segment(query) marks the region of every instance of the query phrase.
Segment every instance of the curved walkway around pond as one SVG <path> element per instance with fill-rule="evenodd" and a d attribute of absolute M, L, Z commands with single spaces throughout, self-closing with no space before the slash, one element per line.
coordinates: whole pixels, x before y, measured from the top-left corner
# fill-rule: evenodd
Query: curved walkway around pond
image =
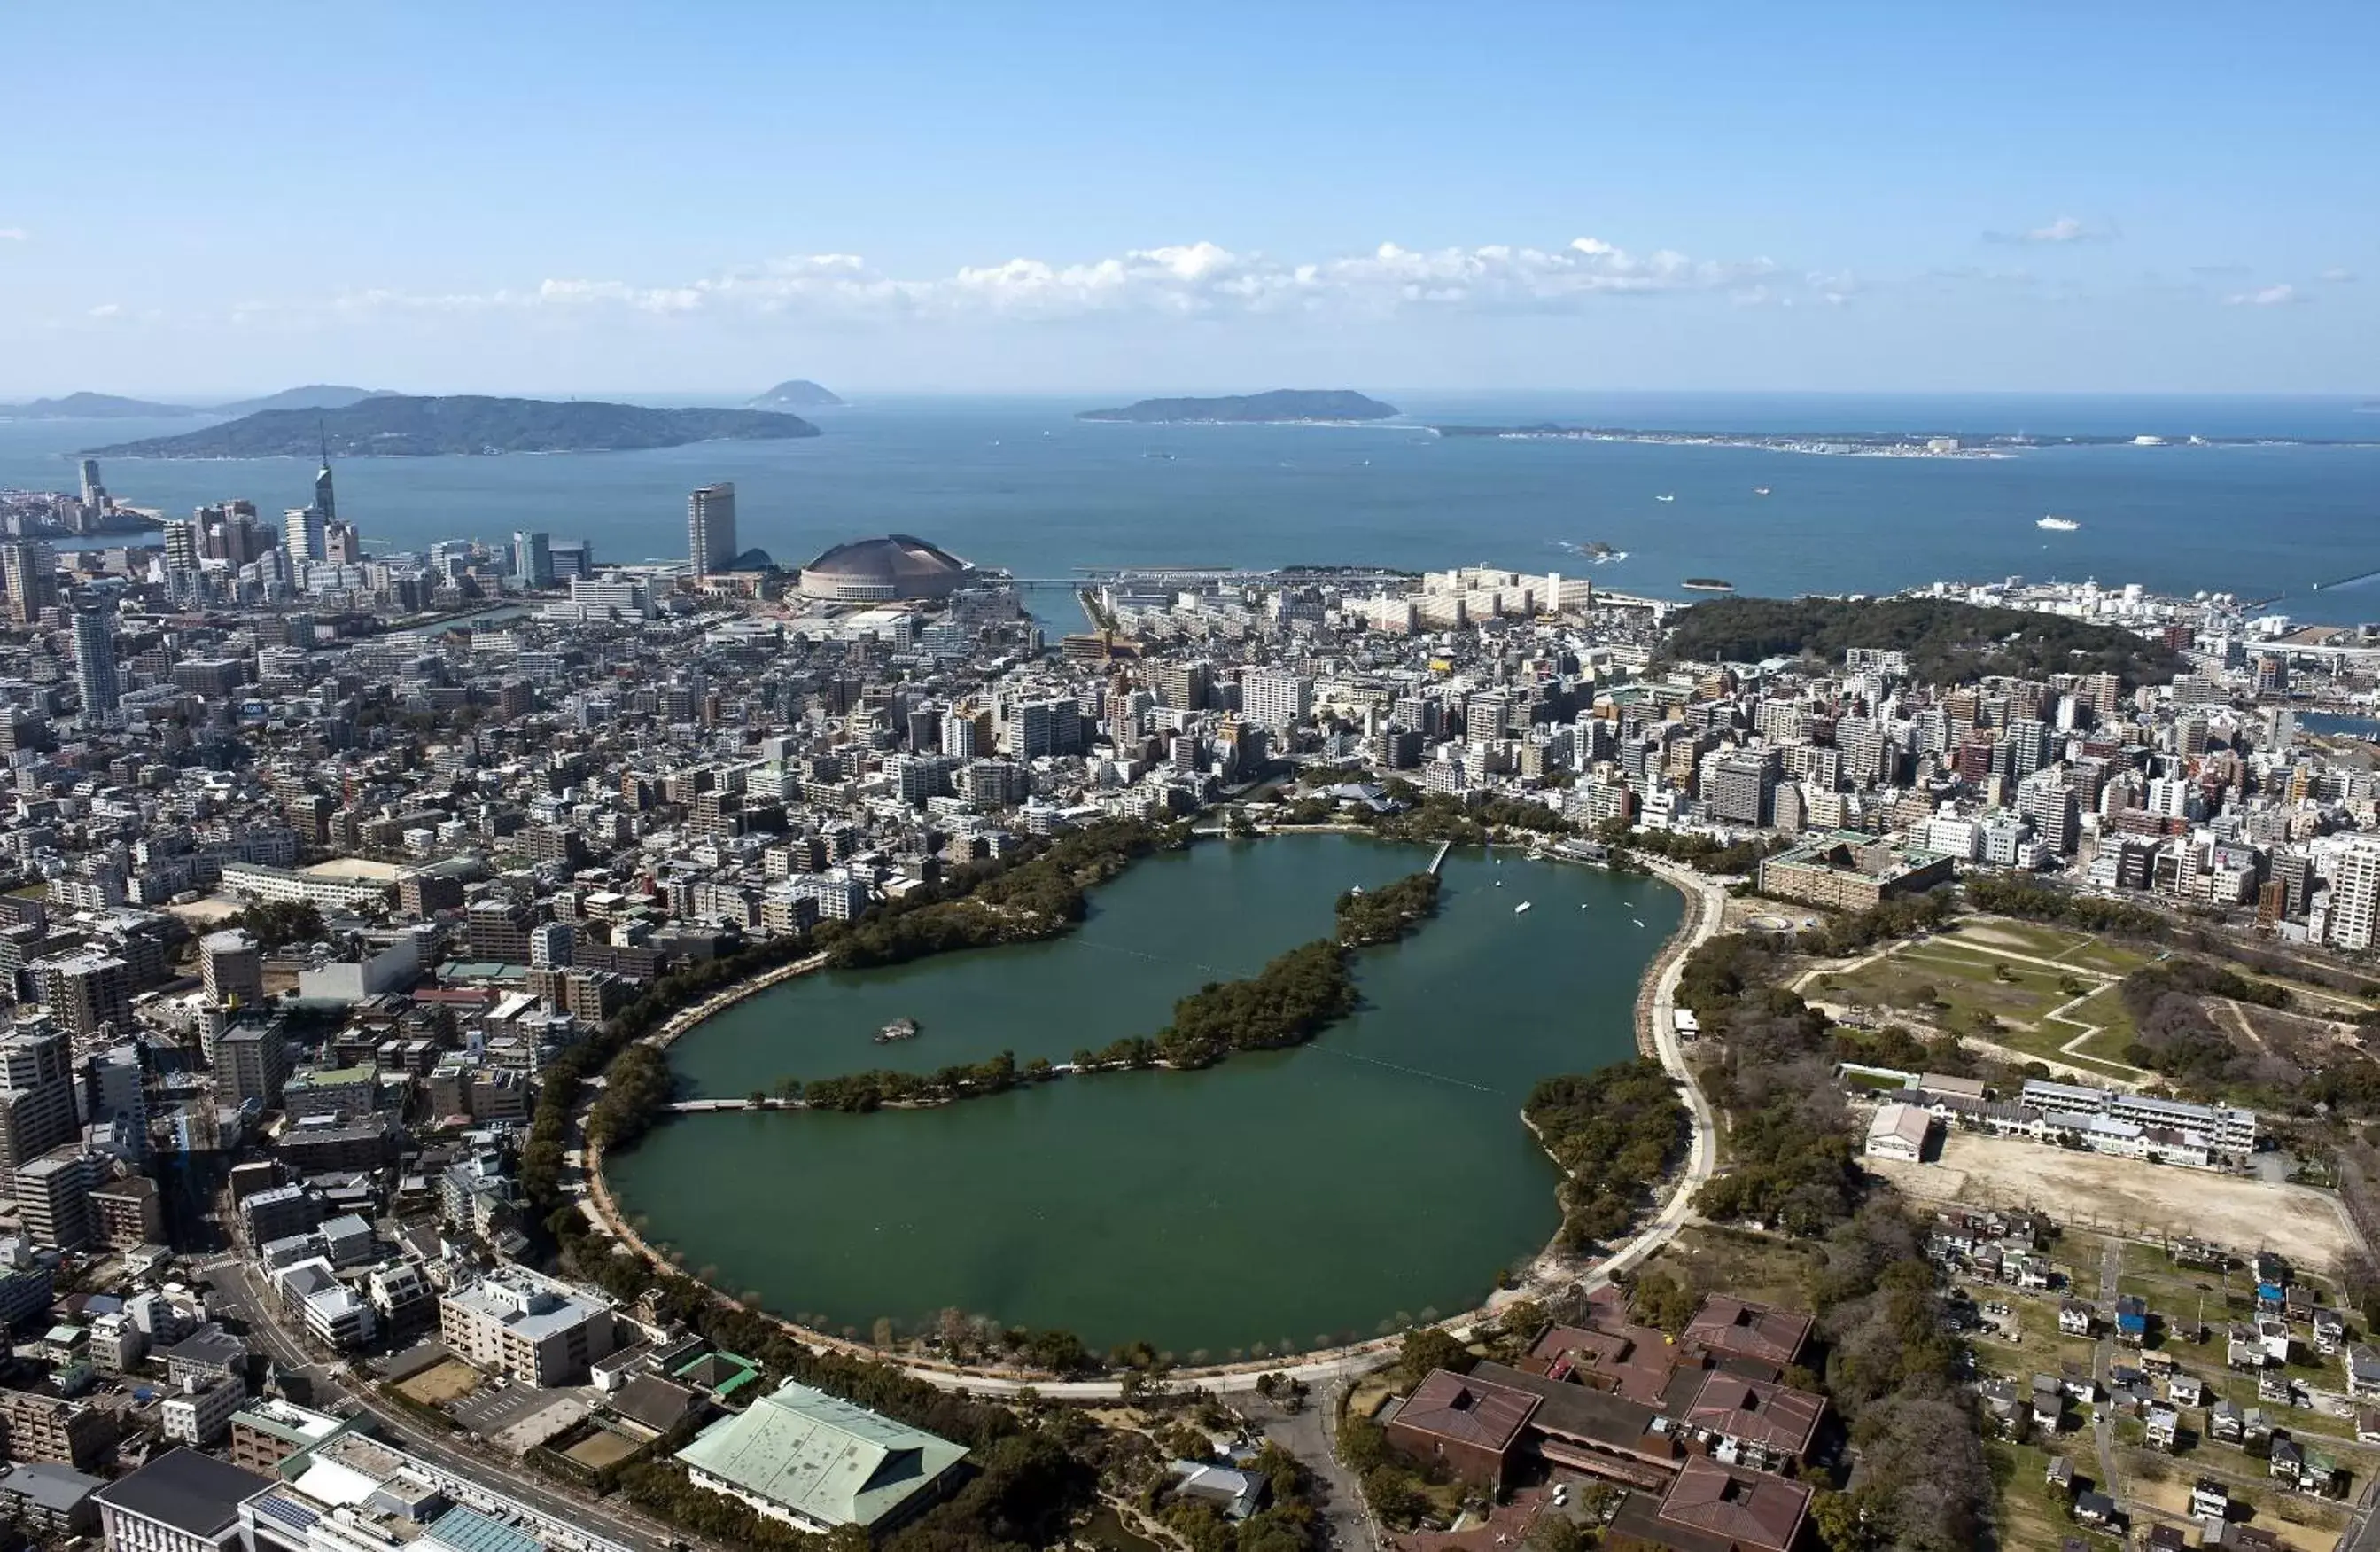
<path fill-rule="evenodd" d="M 1691 1130 L 1687 1163 L 1656 1216 L 1582 1277 L 1572 1277 L 1566 1259 L 1551 1245 L 1534 1263 L 1526 1286 L 1496 1294 L 1481 1308 L 1438 1323 L 1451 1333 L 1464 1337 L 1505 1303 L 1572 1285 L 1591 1292 L 1646 1260 L 1691 1221 L 1694 1196 L 1716 1171 L 1718 1134 L 1715 1112 L 1698 1085 L 1675 1030 L 1675 994 L 1689 952 L 1717 934 L 1725 915 L 1726 891 L 1709 879 L 1664 860 L 1645 859 L 1654 874 L 1684 895 L 1687 915 L 1648 968 L 1636 1009 L 1638 1049 L 1655 1055 L 1688 1096 Z M 965 1365 L 892 1353 L 760 1312 L 785 1332 L 815 1351 L 834 1351 L 893 1365 L 909 1376 L 945 1389 L 980 1395 L 1011 1396 L 1025 1392 L 1070 1400 L 1114 1399 L 1124 1392 L 1121 1379 L 1057 1380 L 1015 1368 Z M 1402 1333 L 1307 1355 L 1301 1359 L 1172 1370 L 1166 1381 L 1222 1392 L 1254 1391 L 1262 1375 L 1278 1374 L 1318 1386 L 1367 1372 L 1395 1358 Z M 603 1178 L 601 1150 L 590 1147 L 584 1152 L 585 1210 L 596 1227 L 661 1266 L 674 1265 L 627 1224 Z M 676 1014 L 641 1043 L 664 1047 L 705 1018 L 764 987 L 822 965 L 822 954 L 730 988 Z M 747 1309 L 721 1289 L 713 1290 L 722 1306 Z M 746 1109 L 747 1101 L 710 1102 L 715 1108 Z"/>

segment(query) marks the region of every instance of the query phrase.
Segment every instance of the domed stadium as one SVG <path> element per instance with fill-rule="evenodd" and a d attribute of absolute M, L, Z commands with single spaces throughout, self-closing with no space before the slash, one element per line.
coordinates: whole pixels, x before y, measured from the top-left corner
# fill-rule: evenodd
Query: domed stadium
<path fill-rule="evenodd" d="M 801 569 L 798 591 L 806 597 L 837 602 L 877 603 L 895 600 L 944 598 L 971 580 L 973 573 L 968 564 L 920 538 L 896 534 L 852 542 L 829 548 Z"/>

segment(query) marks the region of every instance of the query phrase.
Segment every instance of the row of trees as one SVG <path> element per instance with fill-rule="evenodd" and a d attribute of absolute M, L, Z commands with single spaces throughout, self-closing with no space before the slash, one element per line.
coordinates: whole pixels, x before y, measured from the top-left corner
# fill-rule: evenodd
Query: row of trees
<path fill-rule="evenodd" d="M 2096 934 L 2121 934 L 2141 936 L 2160 936 L 2167 923 L 2158 913 L 2135 905 L 2058 890 L 2015 874 L 1984 874 L 1964 880 L 1961 886 L 1969 905 L 1981 911 L 2071 927 Z"/>
<path fill-rule="evenodd" d="M 1586 1074 L 1550 1077 L 1537 1083 L 1527 1097 L 1523 1113 L 1563 1170 L 1564 1245 L 1581 1253 L 1623 1235 L 1650 1199 L 1650 1186 L 1674 1164 L 1689 1137 L 1688 1112 L 1672 1079 L 1657 1061 L 1642 1058 Z"/>
<path fill-rule="evenodd" d="M 1038 1057 L 1020 1067 L 1013 1052 L 1002 1051 L 978 1063 L 948 1065 L 929 1074 L 880 1069 L 810 1081 L 806 1086 L 789 1080 L 778 1091 L 786 1098 L 799 1098 L 811 1108 L 853 1113 L 870 1113 L 888 1104 L 933 1104 L 1006 1092 L 1023 1082 L 1039 1082 L 1053 1074 L 1052 1063 Z"/>
<path fill-rule="evenodd" d="M 1187 826 L 1162 827 L 1127 819 L 1101 823 L 1053 838 L 1033 841 L 1005 858 L 951 870 L 938 884 L 909 890 L 900 900 L 880 903 L 856 922 L 820 923 L 812 937 L 836 968 L 861 968 L 903 963 L 936 953 L 1059 936 L 1085 918 L 1089 889 L 1120 874 L 1131 862 L 1158 849 L 1187 845 Z"/>

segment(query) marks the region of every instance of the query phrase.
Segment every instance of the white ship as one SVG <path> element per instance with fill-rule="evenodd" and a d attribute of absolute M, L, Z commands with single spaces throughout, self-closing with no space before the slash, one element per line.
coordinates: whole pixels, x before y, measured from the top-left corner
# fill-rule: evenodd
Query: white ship
<path fill-rule="evenodd" d="M 1658 502 L 1666 503 L 1673 503 L 1676 498 L 1674 494 L 1658 494 L 1655 498 Z"/>
<path fill-rule="evenodd" d="M 1532 909 L 1532 902 L 1523 901 L 1514 908 L 1514 915 L 1524 913 Z"/>
<path fill-rule="evenodd" d="M 2058 532 L 2069 532 L 2078 531 L 2082 525 L 2078 521 L 2055 515 L 2046 515 L 2037 520 L 2035 526 L 2041 530 Z"/>
<path fill-rule="evenodd" d="M 1757 496 L 1766 497 L 1771 494 L 1770 487 L 1755 487 L 1754 494 Z"/>

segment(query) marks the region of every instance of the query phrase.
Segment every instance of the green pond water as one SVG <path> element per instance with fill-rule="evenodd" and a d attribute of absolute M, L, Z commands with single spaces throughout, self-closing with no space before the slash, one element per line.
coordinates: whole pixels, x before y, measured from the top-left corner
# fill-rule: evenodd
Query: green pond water
<path fill-rule="evenodd" d="M 1460 849 L 1447 859 L 1439 914 L 1406 942 L 1357 954 L 1363 1011 L 1298 1050 L 1240 1055 L 1208 1071 L 1077 1077 L 934 1109 L 874 1114 L 734 1113 L 677 1118 L 607 1166 L 618 1199 L 652 1241 L 779 1313 L 865 1336 L 880 1316 L 911 1329 L 950 1306 L 1015 1325 L 1070 1328 L 1097 1349 L 1141 1338 L 1185 1359 L 1312 1348 L 1477 1303 L 1500 1269 L 1532 1256 L 1558 1225 L 1553 1170 L 1519 1122 L 1519 1105 L 1538 1077 L 1606 1066 L 1633 1055 L 1632 1006 L 1645 964 L 1676 924 L 1683 902 L 1658 880 Z M 1334 898 L 1350 885 L 1377 886 L 1427 865 L 1429 849 L 1328 834 L 1204 844 L 1143 862 L 1096 893 L 1089 919 L 1063 940 L 937 957 L 898 968 L 805 977 L 748 999 L 689 1033 L 671 1052 L 682 1094 L 720 1096 L 876 1066 L 927 1069 L 1002 1051 L 1055 1058 L 1163 1026 L 1175 999 L 1208 981 L 1249 974 L 1274 954 L 1332 931 Z M 871 1035 L 903 1016 L 923 1026 L 916 1040 L 879 1046 Z"/>

